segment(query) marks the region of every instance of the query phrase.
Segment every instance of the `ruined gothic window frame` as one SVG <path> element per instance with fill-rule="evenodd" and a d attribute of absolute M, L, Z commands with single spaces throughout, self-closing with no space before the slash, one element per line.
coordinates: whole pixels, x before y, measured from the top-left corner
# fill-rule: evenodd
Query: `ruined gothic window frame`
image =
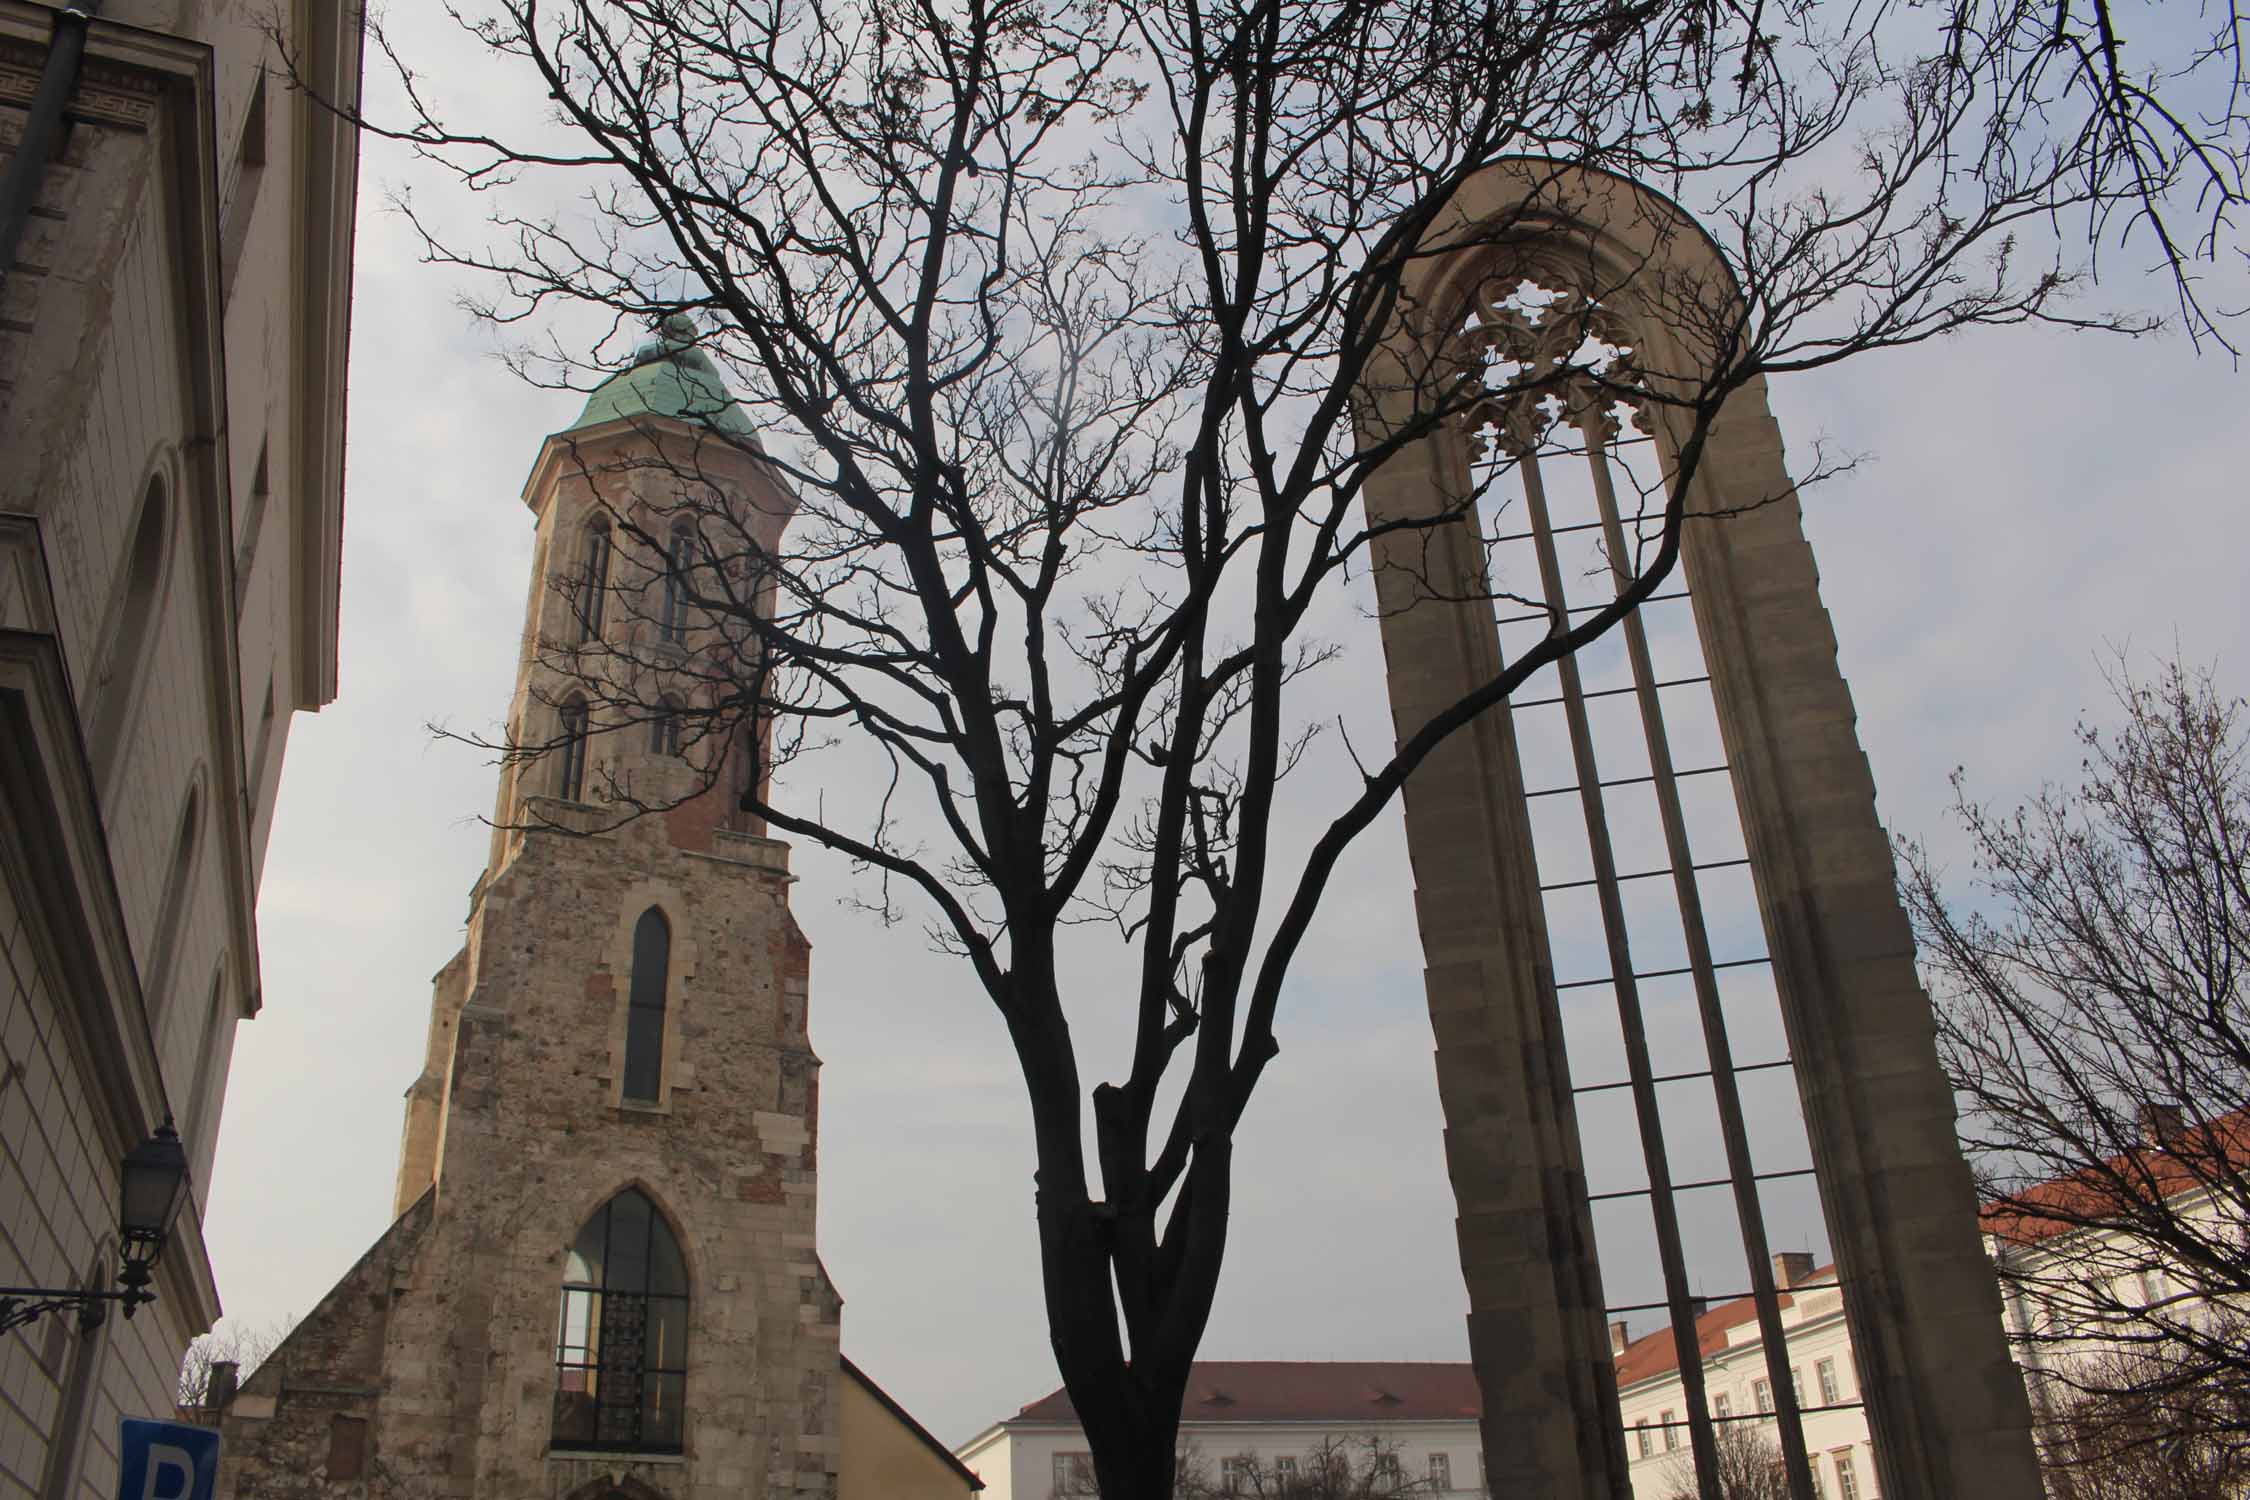
<path fill-rule="evenodd" d="M 632 940 L 632 967 L 629 981 L 620 1087 L 623 1102 L 636 1104 L 661 1104 L 665 1093 L 665 1055 L 673 925 L 661 904 L 650 904 L 636 920 Z"/>
<path fill-rule="evenodd" d="M 581 1227 L 565 1253 L 555 1348 L 556 1384 L 549 1445 L 553 1450 L 670 1453 L 684 1452 L 685 1406 L 692 1286 L 679 1236 L 662 1208 L 640 1187 L 625 1187 L 607 1199 Z"/>

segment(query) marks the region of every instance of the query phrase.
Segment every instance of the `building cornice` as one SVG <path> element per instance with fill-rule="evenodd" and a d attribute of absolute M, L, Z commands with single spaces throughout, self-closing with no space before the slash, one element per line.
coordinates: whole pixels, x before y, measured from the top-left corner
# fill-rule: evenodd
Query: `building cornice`
<path fill-rule="evenodd" d="M 358 179 L 358 130 L 350 115 L 360 107 L 365 17 L 359 0 L 297 0 L 293 7 L 300 87 L 290 95 L 297 117 L 291 258 L 296 380 L 291 414 L 295 463 L 290 504 L 293 546 L 295 707 L 318 710 L 337 694 L 349 335 Z"/>

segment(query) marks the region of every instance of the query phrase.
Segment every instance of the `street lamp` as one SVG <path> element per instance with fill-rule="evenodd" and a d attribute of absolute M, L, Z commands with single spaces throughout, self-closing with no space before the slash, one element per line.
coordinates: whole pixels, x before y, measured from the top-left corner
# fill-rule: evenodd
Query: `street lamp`
<path fill-rule="evenodd" d="M 142 1304 L 156 1299 L 148 1287 L 154 1267 L 188 1194 L 190 1178 L 187 1156 L 168 1116 L 155 1133 L 128 1152 L 120 1161 L 120 1225 L 121 1261 L 116 1290 L 59 1290 L 0 1286 L 0 1331 L 23 1326 L 47 1313 L 76 1307 L 83 1328 L 100 1323 L 103 1302 L 120 1302 L 127 1319 Z"/>

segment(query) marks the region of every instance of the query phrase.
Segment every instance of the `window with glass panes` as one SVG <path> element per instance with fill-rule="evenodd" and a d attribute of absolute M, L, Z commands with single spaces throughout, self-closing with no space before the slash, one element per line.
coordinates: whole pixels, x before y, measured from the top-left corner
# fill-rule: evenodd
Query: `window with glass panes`
<path fill-rule="evenodd" d="M 1079 1451 L 1054 1454 L 1052 1462 L 1052 1477 L 1054 1493 L 1059 1496 L 1090 1496 L 1095 1493 L 1094 1472 L 1090 1453 Z"/>
<path fill-rule="evenodd" d="M 636 1188 L 617 1194 L 583 1227 L 568 1253 L 562 1290 L 552 1442 L 560 1448 L 671 1452 L 683 1449 L 689 1294 L 685 1267 L 677 1239 L 651 1201 Z"/>
<path fill-rule="evenodd" d="M 1441 1493 L 1451 1491 L 1450 1456 L 1445 1453 L 1431 1453 L 1428 1459 L 1428 1476 L 1430 1489 Z"/>
<path fill-rule="evenodd" d="M 670 939 L 670 926 L 660 908 L 650 906 L 639 919 L 635 926 L 621 1097 L 627 1100 L 651 1103 L 661 1100 Z"/>
<path fill-rule="evenodd" d="M 1821 1401 L 1827 1405 L 1837 1404 L 1841 1398 L 1834 1359 L 1824 1359 L 1817 1362 L 1816 1371 Z"/>
<path fill-rule="evenodd" d="M 683 636 L 685 625 L 685 591 L 688 572 L 694 561 L 695 533 L 690 523 L 682 522 L 675 527 L 669 540 L 660 606 L 659 639 L 667 643 L 678 643 Z"/>
<path fill-rule="evenodd" d="M 1859 1500 L 1859 1490 L 1850 1449 L 1836 1450 L 1832 1456 L 1836 1474 L 1838 1500 Z"/>

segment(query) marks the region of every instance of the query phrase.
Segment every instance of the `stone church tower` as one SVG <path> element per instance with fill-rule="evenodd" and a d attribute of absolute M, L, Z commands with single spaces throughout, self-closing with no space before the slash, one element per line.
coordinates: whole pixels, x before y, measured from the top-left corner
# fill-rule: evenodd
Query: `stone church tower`
<path fill-rule="evenodd" d="M 574 1497 L 685 1500 L 837 1494 L 840 1305 L 815 1252 L 816 1060 L 807 1038 L 808 945 L 788 909 L 788 849 L 736 810 L 737 766 L 675 808 L 612 826 L 599 789 L 629 780 L 639 795 L 691 792 L 702 776 L 682 758 L 676 729 L 635 724 L 503 771 L 491 858 L 471 893 L 465 948 L 436 975 L 425 1069 L 408 1090 L 394 1225 L 242 1388 L 225 1414 L 224 1496 Z M 666 535 L 669 484 L 681 449 L 766 543 L 776 542 L 793 506 L 688 328 L 674 323 L 592 396 L 578 422 L 545 442 L 523 494 L 539 525 L 512 725 L 520 741 L 539 742 L 574 709 L 573 682 L 552 665 L 556 641 L 600 641 L 605 610 L 588 606 L 575 580 L 639 566 L 609 528 L 620 512 Z M 680 633 L 672 615 L 611 607 L 608 630 Z"/>

